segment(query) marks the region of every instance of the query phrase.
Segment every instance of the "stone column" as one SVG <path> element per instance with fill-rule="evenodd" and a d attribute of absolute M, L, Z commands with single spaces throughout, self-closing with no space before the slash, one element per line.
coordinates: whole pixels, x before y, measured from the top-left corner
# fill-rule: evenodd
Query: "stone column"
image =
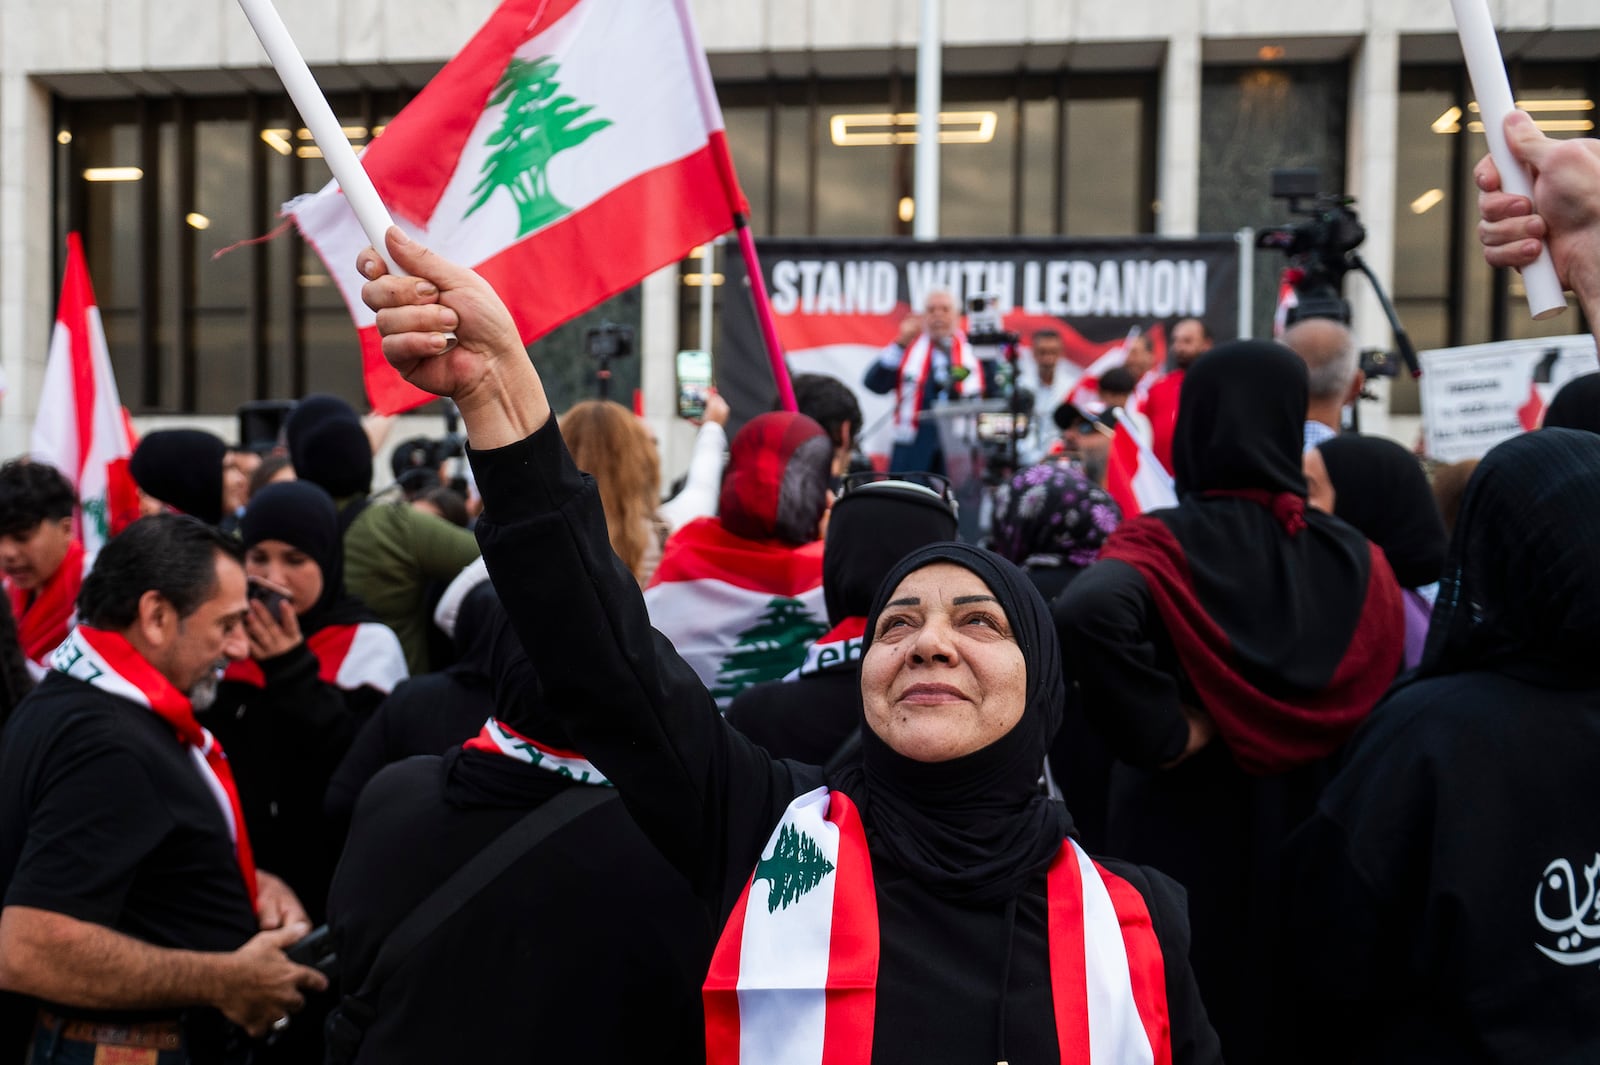
<path fill-rule="evenodd" d="M 1168 42 L 1162 82 L 1157 185 L 1161 205 L 1157 218 L 1157 233 L 1167 236 L 1191 236 L 1198 232 L 1201 78 L 1202 61 L 1200 36 L 1197 30 L 1185 30 L 1174 34 Z"/>

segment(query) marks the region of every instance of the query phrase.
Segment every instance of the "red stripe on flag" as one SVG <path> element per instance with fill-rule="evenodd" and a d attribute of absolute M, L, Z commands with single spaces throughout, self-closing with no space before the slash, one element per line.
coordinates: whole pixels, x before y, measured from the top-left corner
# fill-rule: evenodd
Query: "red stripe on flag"
<path fill-rule="evenodd" d="M 501 293 L 526 344 L 635 283 L 648 274 L 681 258 L 693 246 L 732 227 L 732 207 L 721 198 L 716 155 L 727 148 L 724 135 L 717 131 L 704 147 L 673 163 L 647 171 L 478 265 L 475 270 Z M 376 330 L 362 330 L 363 365 L 368 402 L 379 415 L 400 413 L 436 398 L 408 384 L 383 357 Z"/>
<path fill-rule="evenodd" d="M 1052 994 L 1060 1062 L 1090 1062 L 1090 1045 L 1088 1029 L 1085 918 L 1080 870 L 1074 848 L 1069 844 L 1061 847 L 1047 873 L 1048 941 Z"/>
<path fill-rule="evenodd" d="M 96 388 L 89 332 L 88 312 L 95 302 L 79 234 L 71 231 L 67 236 L 68 254 L 62 294 L 56 321 L 68 331 L 74 392 L 74 412 L 77 440 L 76 469 L 64 471 L 70 475 L 75 488 L 80 485 L 93 445 Z"/>
<path fill-rule="evenodd" d="M 752 873 L 730 915 L 715 949 L 702 990 L 706 1025 L 706 1065 L 738 1065 L 740 1058 L 740 1029 L 737 987 L 741 961 L 743 931 L 753 878 Z"/>
<path fill-rule="evenodd" d="M 1133 486 L 1133 480 L 1139 469 L 1140 455 L 1137 443 L 1125 425 L 1119 420 L 1108 456 L 1105 489 L 1118 504 L 1125 519 L 1143 513 Z"/>
<path fill-rule="evenodd" d="M 1167 1000 L 1163 957 L 1145 899 L 1132 885 L 1095 863 L 1118 917 L 1127 956 L 1133 996 L 1154 1055 L 1154 1065 L 1172 1065 L 1171 1030 Z"/>
<path fill-rule="evenodd" d="M 580 0 L 507 0 L 499 6 L 458 55 L 437 74 L 381 136 L 369 143 L 362 160 L 384 202 L 394 211 L 426 226 L 457 168 L 466 144 L 495 86 L 517 48 L 567 15 Z"/>
<path fill-rule="evenodd" d="M 795 597 L 818 587 L 822 580 L 823 541 L 818 541 L 796 548 L 773 541 L 748 541 L 727 532 L 715 518 L 700 518 L 683 527 L 668 540 L 650 587 L 671 583 L 709 579 L 758 593 Z"/>
<path fill-rule="evenodd" d="M 847 796 L 838 791 L 830 791 L 827 818 L 839 827 L 838 873 L 834 889 L 826 995 L 826 1013 L 822 1065 L 870 1065 L 873 1047 L 876 981 L 879 965 L 880 933 L 871 860 L 858 810 Z"/>

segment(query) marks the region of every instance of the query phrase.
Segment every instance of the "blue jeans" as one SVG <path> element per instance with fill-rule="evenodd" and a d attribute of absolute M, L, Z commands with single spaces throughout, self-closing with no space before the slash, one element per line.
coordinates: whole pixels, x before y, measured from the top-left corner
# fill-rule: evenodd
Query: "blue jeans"
<path fill-rule="evenodd" d="M 189 1059 L 184 1046 L 181 1027 L 178 1021 L 158 1021 L 124 1024 L 85 1021 L 62 1018 L 41 1009 L 38 1013 L 26 1061 L 27 1065 L 188 1065 Z"/>

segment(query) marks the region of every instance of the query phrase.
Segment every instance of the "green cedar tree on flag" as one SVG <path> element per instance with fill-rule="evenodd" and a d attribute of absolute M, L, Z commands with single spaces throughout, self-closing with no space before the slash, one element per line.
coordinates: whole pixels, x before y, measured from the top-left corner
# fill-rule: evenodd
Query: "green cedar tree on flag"
<path fill-rule="evenodd" d="M 398 225 L 447 258 L 476 268 L 503 297 L 527 343 L 683 256 L 689 249 L 732 228 L 734 215 L 748 209 L 735 177 L 705 57 L 685 0 L 506 0 L 462 50 L 363 152 L 362 162 Z M 335 182 L 285 207 L 341 289 L 359 332 L 368 402 L 380 413 L 398 413 L 435 398 L 406 383 L 383 359 L 373 313 L 362 304 L 355 258 L 368 241 Z"/>
<path fill-rule="evenodd" d="M 834 871 L 835 866 L 826 856 L 815 840 L 791 823 L 781 826 L 772 856 L 760 858 L 752 880 L 767 880 L 770 884 L 767 903 L 768 912 L 786 908 L 818 885 L 823 878 Z"/>
<path fill-rule="evenodd" d="M 711 693 L 718 700 L 730 700 L 745 688 L 758 683 L 780 680 L 802 664 L 813 641 L 828 629 L 808 612 L 806 604 L 798 599 L 778 595 L 771 599 L 755 624 L 740 632 L 734 648 L 723 660 L 718 672 L 718 683 Z"/>

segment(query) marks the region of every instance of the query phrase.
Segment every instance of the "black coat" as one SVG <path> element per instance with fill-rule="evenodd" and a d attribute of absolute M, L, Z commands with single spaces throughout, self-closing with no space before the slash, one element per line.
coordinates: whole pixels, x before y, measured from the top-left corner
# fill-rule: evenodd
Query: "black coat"
<path fill-rule="evenodd" d="M 774 759 L 721 720 L 705 688 L 650 624 L 633 579 L 611 553 L 597 490 L 575 469 L 552 422 L 525 441 L 471 457 L 487 507 L 477 529 L 487 565 L 553 708 L 569 708 L 563 718 L 575 745 L 616 783 L 641 829 L 686 877 L 720 926 L 734 906 L 780 816 L 794 798 L 825 782 L 818 768 Z M 1005 1009 L 1007 1060 L 1023 1065 L 1059 1060 L 1050 988 L 1043 874 L 1016 901 L 1014 934 L 1008 935 L 1006 904 L 964 905 L 939 896 L 874 849 L 873 868 L 881 936 L 873 1060 L 931 1063 L 995 1060 L 998 1008 Z M 1116 862 L 1108 865 L 1142 892 L 1163 948 L 1175 1062 L 1216 1061 L 1220 1057 L 1189 972 L 1182 890 L 1158 873 Z M 1009 976 L 1009 993 L 998 1002 L 1000 984 Z M 575 661 L 582 669 L 549 667 Z"/>

